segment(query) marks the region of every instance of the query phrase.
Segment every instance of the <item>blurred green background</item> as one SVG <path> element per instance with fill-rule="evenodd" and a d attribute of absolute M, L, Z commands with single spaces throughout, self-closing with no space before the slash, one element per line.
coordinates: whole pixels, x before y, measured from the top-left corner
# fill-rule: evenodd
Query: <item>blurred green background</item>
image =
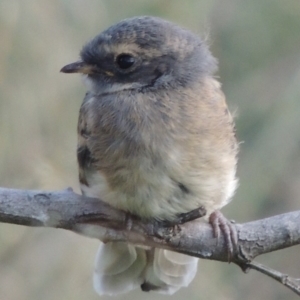
<path fill-rule="evenodd" d="M 78 76 L 66 76 L 58 72 L 62 66 L 77 59 L 79 51 L 85 42 L 110 25 L 124 18 L 137 15 L 153 15 L 162 17 L 184 26 L 203 36 L 209 36 L 212 52 L 219 60 L 219 75 L 232 112 L 236 110 L 237 136 L 242 143 L 238 171 L 240 186 L 234 199 L 224 210 L 225 214 L 239 223 L 299 209 L 300 175 L 300 0 L 277 1 L 243 0 L 163 0 L 159 1 L 107 0 L 0 0 L 0 186 L 29 189 L 47 189 L 56 190 L 71 186 L 78 190 L 76 156 L 76 127 L 78 112 L 85 90 Z M 98 241 L 79 236 L 62 230 L 38 229 L 0 224 L 0 300 L 100 299 L 92 289 L 92 277 L 93 263 Z M 190 287 L 179 291 L 172 299 L 262 299 L 298 299 L 293 293 L 274 281 L 253 271 L 245 275 L 234 265 L 202 260 L 199 265 L 199 272 Z M 300 277 L 299 246 L 257 258 L 260 262 L 296 277 Z M 167 297 L 153 293 L 148 294 L 137 291 L 113 299 L 167 299 Z"/>

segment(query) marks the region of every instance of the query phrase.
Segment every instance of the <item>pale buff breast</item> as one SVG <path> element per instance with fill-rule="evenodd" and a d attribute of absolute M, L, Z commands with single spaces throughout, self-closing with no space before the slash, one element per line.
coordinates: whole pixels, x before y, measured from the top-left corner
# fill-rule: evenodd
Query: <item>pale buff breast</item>
<path fill-rule="evenodd" d="M 203 205 L 206 209 L 208 215 L 215 210 L 220 208 L 229 202 L 235 190 L 237 183 L 235 178 L 236 158 L 235 142 L 231 117 L 228 111 L 217 81 L 211 80 L 206 83 L 214 88 L 208 88 L 209 93 L 202 95 L 202 99 L 198 102 L 199 94 L 197 90 L 190 94 L 188 90 L 180 97 L 193 96 L 195 101 L 188 101 L 184 109 L 188 110 L 188 106 L 193 106 L 193 111 L 187 123 L 181 122 L 179 117 L 175 116 L 172 122 L 167 124 L 172 130 L 180 125 L 190 136 L 182 136 L 182 140 L 174 137 L 166 131 L 159 119 L 152 115 L 151 106 L 147 111 L 151 122 L 143 123 L 143 111 L 136 105 L 129 112 L 131 122 L 142 122 L 137 126 L 138 134 L 142 137 L 137 141 L 137 147 L 134 146 L 132 139 L 126 139 L 133 133 L 125 130 L 123 140 L 117 147 L 101 143 L 101 136 L 90 147 L 100 160 L 94 167 L 84 173 L 87 184 L 82 183 L 81 187 L 84 194 L 93 197 L 98 197 L 116 207 L 133 213 L 145 218 L 172 219 L 179 213 L 187 212 Z M 94 103 L 99 100 L 92 97 L 85 102 L 85 110 L 87 126 L 95 127 L 94 123 L 98 121 L 102 111 L 95 111 Z M 134 149 L 144 143 L 146 145 L 143 151 L 139 151 L 134 155 L 123 156 L 128 149 Z M 181 114 L 185 113 L 173 104 L 172 111 Z M 114 116 L 114 111 L 106 107 L 106 115 Z M 79 133 L 79 144 L 87 143 Z M 134 103 L 140 103 L 146 99 L 136 98 Z M 166 138 L 154 138 L 160 134 L 167 134 Z M 168 107 L 162 107 L 164 113 L 168 115 Z M 209 119 L 206 114 L 213 110 Z M 218 129 L 216 134 L 211 134 L 211 131 Z M 109 122 L 105 119 L 100 125 Z M 233 148 L 230 144 L 230 140 L 234 142 Z M 120 125 L 113 123 L 112 128 Z M 128 105 L 131 99 L 126 99 Z M 217 121 L 222 116 L 222 122 Z M 228 114 L 224 119 L 223 113 Z M 216 102 L 217 109 L 213 108 Z M 117 105 L 122 105 L 121 100 Z M 181 99 L 183 104 L 185 99 Z M 104 164 L 106 168 L 101 168 Z M 120 131 L 124 130 L 123 126 Z"/>

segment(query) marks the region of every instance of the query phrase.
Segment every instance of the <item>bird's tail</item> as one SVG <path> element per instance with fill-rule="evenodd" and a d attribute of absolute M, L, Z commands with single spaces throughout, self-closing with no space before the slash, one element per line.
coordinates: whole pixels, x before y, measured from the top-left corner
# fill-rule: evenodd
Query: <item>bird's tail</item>
<path fill-rule="evenodd" d="M 96 292 L 101 295 L 114 295 L 127 292 L 140 286 L 145 291 L 154 290 L 161 293 L 172 294 L 182 287 L 188 286 L 196 274 L 198 258 L 192 257 L 166 250 L 160 249 L 146 249 L 119 242 L 109 242 L 111 243 L 101 244 L 97 254 L 93 281 Z"/>

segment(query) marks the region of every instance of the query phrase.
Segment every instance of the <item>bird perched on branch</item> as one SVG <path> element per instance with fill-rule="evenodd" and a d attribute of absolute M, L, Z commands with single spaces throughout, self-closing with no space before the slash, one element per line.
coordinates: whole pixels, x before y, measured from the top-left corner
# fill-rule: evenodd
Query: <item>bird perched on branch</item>
<path fill-rule="evenodd" d="M 203 206 L 207 212 L 207 220 L 212 224 L 215 234 L 223 231 L 230 253 L 235 242 L 235 236 L 229 222 L 218 210 L 229 202 L 236 188 L 237 182 L 235 177 L 238 146 L 235 136 L 233 120 L 228 110 L 219 82 L 214 79 L 213 74 L 218 66 L 216 60 L 211 54 L 205 42 L 192 33 L 169 22 L 155 17 L 137 17 L 124 20 L 109 28 L 86 44 L 81 51 L 79 61 L 65 66 L 61 71 L 65 73 L 82 73 L 88 90 L 80 110 L 78 129 L 78 148 L 79 178 L 83 195 L 100 198 L 113 206 L 138 216 L 143 220 L 151 220 L 166 221 L 176 225 L 178 216 Z M 94 277 L 94 285 L 97 293 L 110 295 L 126 292 L 139 286 L 145 291 L 154 290 L 159 292 L 172 294 L 180 288 L 188 285 L 195 276 L 198 259 L 162 249 L 151 249 L 134 246 L 126 243 L 109 242 L 102 243 L 97 255 Z"/>

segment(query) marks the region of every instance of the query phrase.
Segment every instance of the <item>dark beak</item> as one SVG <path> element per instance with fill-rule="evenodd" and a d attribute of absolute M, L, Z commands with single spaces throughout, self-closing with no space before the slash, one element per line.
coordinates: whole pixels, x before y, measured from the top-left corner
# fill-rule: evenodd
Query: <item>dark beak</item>
<path fill-rule="evenodd" d="M 72 63 L 65 66 L 60 70 L 60 72 L 67 73 L 75 73 L 90 74 L 99 73 L 99 71 L 98 67 L 94 65 L 90 65 L 82 61 L 79 61 Z"/>

